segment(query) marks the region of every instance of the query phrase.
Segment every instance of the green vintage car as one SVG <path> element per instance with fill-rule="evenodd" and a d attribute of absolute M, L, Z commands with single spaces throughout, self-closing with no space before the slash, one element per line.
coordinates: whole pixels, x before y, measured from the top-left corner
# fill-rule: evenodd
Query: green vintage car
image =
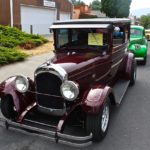
<path fill-rule="evenodd" d="M 144 27 L 135 25 L 133 26 L 132 24 L 130 32 L 130 42 L 128 46 L 128 50 L 132 52 L 137 60 L 141 60 L 143 65 L 145 65 L 147 60 L 147 54 L 148 46 L 148 42 L 145 36 L 145 32 Z"/>

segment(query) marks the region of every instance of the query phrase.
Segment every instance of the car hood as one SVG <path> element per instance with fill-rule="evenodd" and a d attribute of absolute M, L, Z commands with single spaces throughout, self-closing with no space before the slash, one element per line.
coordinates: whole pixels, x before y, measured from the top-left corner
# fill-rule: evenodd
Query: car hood
<path fill-rule="evenodd" d="M 132 38 L 134 37 L 130 38 L 130 45 L 133 44 L 142 44 L 142 39 L 143 41 L 142 37 L 140 38 L 141 37 L 136 38 L 138 37 L 134 38 L 136 37 Z"/>
<path fill-rule="evenodd" d="M 92 53 L 85 53 L 87 54 L 82 54 L 68 55 L 70 56 L 64 55 L 58 55 L 54 57 L 51 61 L 52 63 L 57 64 L 63 68 L 64 69 L 65 69 L 67 73 L 71 73 L 76 70 L 80 69 L 91 64 L 95 61 L 96 57 L 96 55 Z"/>
<path fill-rule="evenodd" d="M 58 66 L 64 70 L 67 74 L 69 79 L 76 78 L 80 78 L 78 77 L 82 75 L 85 74 L 83 75 L 89 74 L 90 71 L 91 73 L 94 66 L 94 62 L 98 59 L 98 54 L 94 53 L 83 53 L 85 54 L 81 53 L 83 54 L 74 54 L 70 55 L 64 54 L 56 55 L 50 60 L 42 65 L 41 64 L 41 69 L 43 65 L 45 68 L 45 65 L 50 66 L 54 66 L 52 67 Z"/>

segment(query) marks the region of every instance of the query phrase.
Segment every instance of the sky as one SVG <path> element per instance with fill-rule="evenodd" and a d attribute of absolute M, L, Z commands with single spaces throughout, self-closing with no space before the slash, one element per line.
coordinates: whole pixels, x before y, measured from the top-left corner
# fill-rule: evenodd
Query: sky
<path fill-rule="evenodd" d="M 139 8 L 150 8 L 150 0 L 132 0 L 131 7 L 130 6 L 131 10 L 141 9 Z M 89 4 L 93 1 L 91 0 L 81 0 L 83 1 L 87 4 Z"/>

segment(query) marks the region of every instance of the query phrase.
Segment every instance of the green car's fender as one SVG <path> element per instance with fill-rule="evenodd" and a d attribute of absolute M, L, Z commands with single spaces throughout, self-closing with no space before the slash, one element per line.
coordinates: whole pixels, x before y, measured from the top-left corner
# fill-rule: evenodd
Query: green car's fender
<path fill-rule="evenodd" d="M 147 55 L 147 48 L 148 50 L 147 44 L 145 45 L 136 44 L 132 44 L 128 46 L 128 50 L 132 52 L 133 54 L 134 52 L 135 57 L 146 57 Z"/>

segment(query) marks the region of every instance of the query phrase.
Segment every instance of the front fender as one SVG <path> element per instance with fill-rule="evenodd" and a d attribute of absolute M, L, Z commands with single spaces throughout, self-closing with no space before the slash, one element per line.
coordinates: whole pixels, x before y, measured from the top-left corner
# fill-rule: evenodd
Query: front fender
<path fill-rule="evenodd" d="M 23 112 L 27 107 L 28 106 L 34 102 L 35 101 L 35 97 L 33 93 L 27 92 L 23 94 L 17 91 L 15 87 L 15 79 L 16 77 L 14 76 L 12 77 L 11 77 L 7 79 L 0 84 L 0 97 L 2 98 L 7 95 L 10 95 L 13 99 L 13 100 L 16 110 L 19 114 Z M 29 87 L 32 91 L 36 91 L 34 89 L 33 83 L 34 84 L 32 80 L 28 78 L 29 80 Z"/>
<path fill-rule="evenodd" d="M 93 87 L 86 92 L 83 98 L 82 103 L 82 107 L 84 111 L 85 112 L 91 114 L 95 114 L 99 113 L 104 103 L 107 99 L 108 96 L 112 93 L 112 89 L 110 87 L 106 86 L 97 86 Z"/>
<path fill-rule="evenodd" d="M 145 57 L 147 55 L 147 51 L 148 49 L 147 44 L 143 45 L 140 45 L 140 49 L 136 49 L 136 48 L 135 44 L 131 44 L 133 45 L 130 45 L 128 49 L 132 52 L 134 53 L 135 57 Z"/>

